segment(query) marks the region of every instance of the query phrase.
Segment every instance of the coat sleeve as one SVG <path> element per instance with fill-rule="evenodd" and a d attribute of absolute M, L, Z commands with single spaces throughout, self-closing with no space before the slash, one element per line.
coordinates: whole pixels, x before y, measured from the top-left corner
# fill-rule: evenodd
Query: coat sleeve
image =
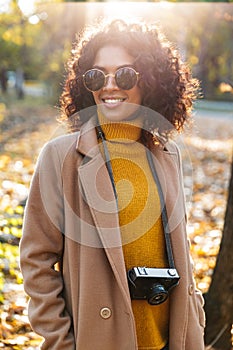
<path fill-rule="evenodd" d="M 29 196 L 25 210 L 23 230 L 23 235 L 20 244 L 20 265 L 24 280 L 24 284 L 25 292 L 30 296 L 28 311 L 29 319 L 34 331 L 43 337 L 44 339 L 41 349 L 60 350 L 71 350 L 75 349 L 75 343 L 73 333 L 71 318 L 66 309 L 65 301 L 63 297 L 63 282 L 62 273 L 54 267 L 62 263 L 63 247 L 63 241 L 64 237 L 62 232 L 63 222 L 63 203 L 61 169 L 61 161 L 57 151 L 55 142 L 52 141 L 45 146 L 40 154 L 32 181 Z"/>

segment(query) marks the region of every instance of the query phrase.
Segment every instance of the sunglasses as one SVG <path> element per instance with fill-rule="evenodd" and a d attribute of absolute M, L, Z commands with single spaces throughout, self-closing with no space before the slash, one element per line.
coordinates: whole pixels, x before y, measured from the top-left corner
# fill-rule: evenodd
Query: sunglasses
<path fill-rule="evenodd" d="M 89 70 L 83 74 L 83 82 L 86 89 L 92 92 L 98 91 L 106 85 L 107 78 L 110 77 L 114 77 L 117 85 L 120 89 L 125 90 L 129 90 L 131 89 L 137 84 L 138 78 L 139 73 L 134 70 L 133 68 L 129 67 L 123 67 L 116 70 L 115 74 L 105 74 L 102 70 L 95 68 Z"/>

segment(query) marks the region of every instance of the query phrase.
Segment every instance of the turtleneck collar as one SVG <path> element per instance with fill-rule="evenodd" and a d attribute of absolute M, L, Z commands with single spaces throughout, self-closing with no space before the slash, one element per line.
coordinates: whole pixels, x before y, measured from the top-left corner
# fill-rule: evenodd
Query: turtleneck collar
<path fill-rule="evenodd" d="M 124 142 L 128 142 L 137 141 L 140 139 L 143 123 L 143 117 L 140 115 L 135 118 L 136 119 L 116 122 L 118 121 L 111 121 L 105 117 L 102 113 L 98 111 L 98 117 L 99 123 L 102 129 L 105 136 L 106 140 L 109 140 L 119 142 L 123 141 Z"/>

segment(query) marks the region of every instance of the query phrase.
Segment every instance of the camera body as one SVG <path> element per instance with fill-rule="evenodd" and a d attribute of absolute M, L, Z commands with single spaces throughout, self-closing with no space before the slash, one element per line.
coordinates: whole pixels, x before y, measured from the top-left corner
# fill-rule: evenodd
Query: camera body
<path fill-rule="evenodd" d="M 138 299 L 147 300 L 149 304 L 153 305 L 157 305 L 163 303 L 168 297 L 170 289 L 178 285 L 180 277 L 179 276 L 176 269 L 172 268 L 156 268 L 138 267 L 134 267 L 128 271 L 127 275 L 131 299 Z"/>

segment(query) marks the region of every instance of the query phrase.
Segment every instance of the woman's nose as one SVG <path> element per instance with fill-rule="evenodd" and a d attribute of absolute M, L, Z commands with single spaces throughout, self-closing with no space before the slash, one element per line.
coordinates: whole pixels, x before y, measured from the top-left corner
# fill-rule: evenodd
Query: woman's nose
<path fill-rule="evenodd" d="M 108 89 L 112 89 L 116 90 L 116 89 L 120 90 L 119 89 L 116 83 L 115 76 L 114 74 L 108 74 L 106 77 L 106 81 L 104 86 L 103 89 L 108 90 Z"/>

